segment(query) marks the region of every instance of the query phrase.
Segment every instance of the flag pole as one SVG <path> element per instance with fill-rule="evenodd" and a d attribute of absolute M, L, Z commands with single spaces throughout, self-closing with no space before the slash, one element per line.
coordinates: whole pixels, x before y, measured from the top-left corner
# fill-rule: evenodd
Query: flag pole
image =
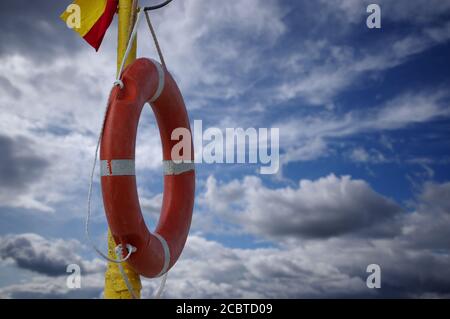
<path fill-rule="evenodd" d="M 127 46 L 133 23 L 136 18 L 137 0 L 119 0 L 118 11 L 118 34 L 117 57 L 117 72 L 118 72 Z M 132 297 L 122 277 L 117 264 L 108 262 L 105 274 L 105 278 L 104 297 L 108 299 L 131 299 Z M 141 289 L 142 287 L 139 275 L 125 262 L 123 265 L 125 271 L 133 288 L 134 294 L 140 298 Z M 109 229 L 108 230 L 108 256 L 113 259 L 117 258 L 114 251 L 116 245 Z M 132 62 L 136 59 L 137 44 L 136 39 L 125 63 L 125 66 Z"/>

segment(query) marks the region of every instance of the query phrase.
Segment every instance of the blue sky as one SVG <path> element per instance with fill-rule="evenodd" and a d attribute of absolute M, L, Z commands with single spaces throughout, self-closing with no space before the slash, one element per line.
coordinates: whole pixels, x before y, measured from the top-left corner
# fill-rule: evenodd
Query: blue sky
<path fill-rule="evenodd" d="M 152 16 L 169 69 L 177 81 L 184 96 L 190 119 L 202 120 L 204 127 L 280 128 L 280 172 L 275 175 L 259 175 L 256 165 L 198 164 L 196 202 L 191 232 L 183 255 L 169 275 L 165 297 L 199 297 L 315 298 L 322 297 L 450 297 L 450 172 L 450 107 L 449 103 L 450 1 L 430 0 L 380 1 L 382 29 L 368 29 L 366 7 L 372 1 L 354 0 L 281 1 L 244 0 L 231 2 L 187 0 L 175 2 Z M 59 15 L 71 1 L 43 1 L 1 3 L 0 66 L 0 150 L 2 154 L 0 173 L 0 296 L 7 298 L 100 298 L 105 264 L 88 248 L 83 231 L 89 172 L 104 106 L 115 74 L 116 21 L 111 25 L 98 54 L 59 20 Z M 140 121 L 137 148 L 137 177 L 141 204 L 150 229 L 158 219 L 162 188 L 161 153 L 158 131 L 150 109 L 146 107 Z M 107 225 L 105 221 L 97 176 L 95 184 L 93 229 L 95 241 L 105 250 Z M 83 269 L 82 290 L 69 290 L 65 285 L 65 266 L 77 262 Z M 372 263 L 381 264 L 382 289 L 366 288 L 366 266 Z M 157 57 L 144 22 L 139 29 L 139 56 Z M 158 284 L 158 280 L 144 280 L 143 296 L 150 297 Z"/>

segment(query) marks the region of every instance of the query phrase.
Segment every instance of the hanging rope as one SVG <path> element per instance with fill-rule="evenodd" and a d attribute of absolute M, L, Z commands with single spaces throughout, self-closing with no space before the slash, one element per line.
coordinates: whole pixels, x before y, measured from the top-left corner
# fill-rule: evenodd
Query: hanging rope
<path fill-rule="evenodd" d="M 144 8 L 144 12 L 146 17 L 146 20 L 152 36 L 161 63 L 164 69 L 167 71 L 167 69 L 162 51 L 159 44 L 156 33 L 154 29 L 149 16 L 148 11 L 153 10 L 155 10 L 161 8 L 171 2 L 173 0 L 170 0 L 157 6 Z M 163 276 L 158 291 L 156 292 L 155 299 L 159 299 L 161 296 L 165 286 L 167 280 L 168 272 L 166 272 Z"/>
<path fill-rule="evenodd" d="M 137 248 L 129 244 L 126 245 L 127 255 L 123 258 L 123 246 L 120 244 L 115 247 L 115 253 L 118 259 L 112 259 L 102 252 L 93 242 L 91 238 L 89 228 L 91 212 L 91 206 L 93 182 L 98 155 L 98 153 L 106 121 L 106 117 L 110 106 L 109 102 L 115 99 L 119 91 L 115 91 L 111 89 L 107 104 L 103 115 L 103 119 L 95 150 L 94 160 L 90 176 L 87 204 L 87 213 L 85 225 L 85 231 L 88 241 L 91 246 L 101 257 L 110 262 L 118 264 L 119 270 L 127 288 L 134 300 L 138 298 L 135 293 L 127 275 L 122 265 L 122 263 L 127 261 L 131 256 L 132 253 L 136 252 Z M 137 14 L 128 42 L 116 79 L 113 84 L 113 88 L 118 85 L 122 90 L 124 86 L 121 77 L 125 64 L 136 36 L 142 10 L 139 10 Z M 166 272 L 163 276 L 158 290 L 153 298 L 160 299 L 166 283 L 168 273 Z M 153 28 L 151 27 L 153 37 L 162 63 L 165 69 L 163 57 L 155 34 Z M 147 13 L 146 14 L 148 24 L 151 26 Z M 112 96 L 113 92 L 116 92 L 116 96 Z"/>
<path fill-rule="evenodd" d="M 107 256 L 98 249 L 93 243 L 90 236 L 89 230 L 89 226 L 91 211 L 91 204 L 93 181 L 98 156 L 98 152 L 102 137 L 106 119 L 107 112 L 109 108 L 109 101 L 113 100 L 112 95 L 114 91 L 112 89 L 104 112 L 102 124 L 98 138 L 95 153 L 93 166 L 91 172 L 89 186 L 87 205 L 87 215 L 86 219 L 85 228 L 86 235 L 91 245 L 97 253 L 107 260 L 114 263 L 121 263 L 127 260 L 120 259 L 112 259 Z M 132 43 L 136 34 L 141 12 L 139 12 L 136 20 L 130 37 L 128 41 L 128 44 L 119 69 L 116 80 L 114 82 L 113 87 L 118 85 L 121 89 L 125 86 L 120 78 L 124 67 L 125 62 L 128 56 L 131 49 Z"/>
<path fill-rule="evenodd" d="M 155 31 L 153 27 L 149 16 L 148 11 L 145 11 L 146 20 L 149 28 L 157 50 L 161 63 L 165 70 L 167 70 L 164 58 L 158 41 Z"/>
<path fill-rule="evenodd" d="M 127 288 L 131 295 L 133 299 L 139 299 L 135 292 L 123 267 L 122 263 L 120 263 L 118 264 L 119 270 Z M 119 246 L 116 246 L 115 251 L 116 256 L 123 256 L 123 250 L 121 245 L 117 245 Z"/>

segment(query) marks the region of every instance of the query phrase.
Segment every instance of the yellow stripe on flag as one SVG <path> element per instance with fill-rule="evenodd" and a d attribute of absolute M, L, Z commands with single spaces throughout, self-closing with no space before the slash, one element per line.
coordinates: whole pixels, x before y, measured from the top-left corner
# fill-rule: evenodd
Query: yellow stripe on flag
<path fill-rule="evenodd" d="M 80 34 L 81 37 L 84 37 L 91 29 L 94 25 L 100 18 L 104 12 L 107 4 L 107 0 L 76 0 L 72 3 L 80 7 L 80 19 L 81 21 L 80 28 L 74 28 L 73 30 Z M 71 13 L 65 10 L 60 17 L 65 23 L 69 17 L 70 17 Z"/>

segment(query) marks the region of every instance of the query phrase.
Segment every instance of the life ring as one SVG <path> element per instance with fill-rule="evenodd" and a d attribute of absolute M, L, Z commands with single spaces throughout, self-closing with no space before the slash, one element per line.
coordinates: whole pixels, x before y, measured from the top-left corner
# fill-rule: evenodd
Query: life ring
<path fill-rule="evenodd" d="M 190 131 L 189 119 L 181 93 L 176 83 L 168 71 L 163 68 L 158 62 L 144 58 L 136 60 L 125 69 L 122 76 L 123 88 L 115 87 L 111 95 L 100 146 L 101 174 L 101 184 L 104 206 L 109 226 L 115 242 L 125 248 L 129 244 L 137 248 L 127 261 L 138 274 L 151 278 L 163 275 L 175 264 L 183 249 L 187 238 L 191 222 L 195 191 L 195 172 L 194 168 L 192 134 L 191 139 L 192 149 L 190 159 L 181 161 L 171 160 L 171 149 L 178 141 L 170 139 L 174 128 L 185 128 Z M 144 221 L 140 207 L 135 176 L 135 149 L 137 129 L 141 112 L 146 101 L 150 103 L 158 124 L 162 145 L 164 175 L 163 200 L 159 221 L 154 233 L 149 231 Z"/>

